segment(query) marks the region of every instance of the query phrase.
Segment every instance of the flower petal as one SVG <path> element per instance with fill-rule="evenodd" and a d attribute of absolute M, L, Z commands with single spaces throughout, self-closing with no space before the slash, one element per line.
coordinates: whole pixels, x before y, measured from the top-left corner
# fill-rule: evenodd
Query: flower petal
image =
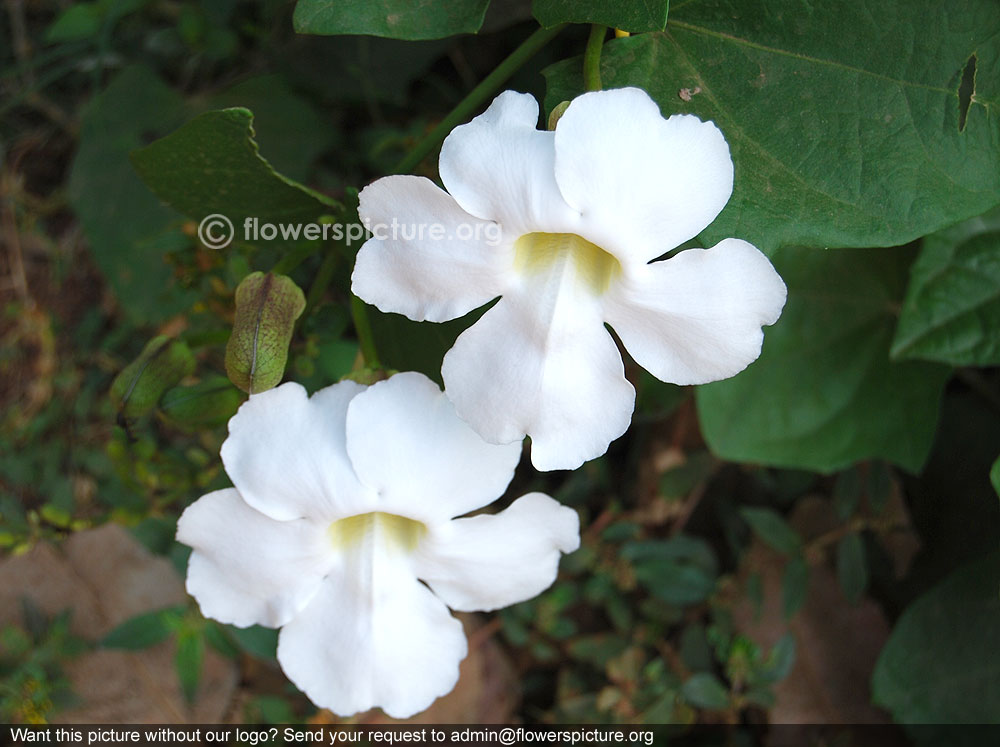
<path fill-rule="evenodd" d="M 434 699 L 449 692 L 458 681 L 459 663 L 468 650 L 462 624 L 450 614 L 444 604 L 413 576 L 412 571 L 396 557 L 377 554 L 372 559 L 375 564 L 364 573 L 351 566 L 330 575 L 309 606 L 283 628 L 279 637 L 277 657 L 285 673 L 315 704 L 345 716 L 377 706 L 394 718 L 406 718 L 428 707 Z"/>
<path fill-rule="evenodd" d="M 709 250 L 689 249 L 667 260 L 646 266 L 644 271 L 632 273 L 610 292 L 606 299 L 606 318 L 636 362 L 662 381 L 684 385 L 705 383 L 730 377 L 742 370 L 759 356 L 763 337 L 761 326 L 772 324 L 778 319 L 786 299 L 786 287 L 766 256 L 749 243 L 738 239 L 727 239 Z"/>
<path fill-rule="evenodd" d="M 401 313 L 414 320 L 444 321 L 459 317 L 497 297 L 502 291 L 502 269 L 510 264 L 510 248 L 500 245 L 500 227 L 467 214 L 447 193 L 425 178 L 413 176 L 390 176 L 377 180 L 360 193 L 359 215 L 374 236 L 363 245 L 358 254 L 352 278 L 352 290 L 359 297 L 383 311 Z"/>
<path fill-rule="evenodd" d="M 726 140 L 716 126 L 690 115 L 676 115 L 664 120 L 655 101 L 637 87 L 587 93 L 573 100 L 559 121 L 555 132 L 555 177 L 565 201 L 585 216 L 582 236 L 613 254 L 624 263 L 645 263 L 692 238 L 709 225 L 727 203 L 733 188 L 733 166 Z"/>
<path fill-rule="evenodd" d="M 511 480 L 521 452 L 520 444 L 497 445 L 486 442 L 455 414 L 453 407 L 435 383 L 418 373 L 400 373 L 371 387 L 352 401 L 347 414 L 347 449 L 359 479 L 378 493 L 378 510 L 429 523 L 436 523 L 487 505 L 502 494 Z"/>
<path fill-rule="evenodd" d="M 188 567 L 186 586 L 206 617 L 241 627 L 257 624 L 273 627 L 284 625 L 305 607 L 319 588 L 329 567 L 329 547 L 324 526 L 307 520 L 276 521 L 248 506 L 235 489 L 225 489 L 204 495 L 188 507 L 178 521 L 177 540 L 193 548 Z"/>
<path fill-rule="evenodd" d="M 444 358 L 442 370 L 447 395 L 455 405 L 456 412 L 489 441 L 503 443 L 521 439 L 526 433 L 532 437 L 531 460 L 538 470 L 573 469 L 605 452 L 611 441 L 623 434 L 629 425 L 634 404 L 634 390 L 624 376 L 624 368 L 617 346 L 603 324 L 599 300 L 584 289 L 579 281 L 555 270 L 535 277 L 521 290 L 507 294 L 477 322 L 462 334 Z"/>
<path fill-rule="evenodd" d="M 532 96 L 511 91 L 500 93 L 486 111 L 468 123 L 455 128 L 443 142 L 439 162 L 441 179 L 448 191 L 466 211 L 481 218 L 498 221 L 511 241 L 523 234 L 535 231 L 558 232 L 575 232 L 579 222 L 579 213 L 570 208 L 559 192 L 554 175 L 554 133 L 537 129 L 538 105 Z"/>
<path fill-rule="evenodd" d="M 432 528 L 421 544 L 416 559 L 416 572 L 450 608 L 461 611 L 489 611 L 530 599 L 549 587 L 555 580 L 561 553 L 571 552 L 579 547 L 579 521 L 576 512 L 541 493 L 531 493 L 516 500 L 510 507 L 496 515 L 481 515 L 452 521 Z"/>
<path fill-rule="evenodd" d="M 229 436 L 222 445 L 221 455 L 226 471 L 244 500 L 252 507 L 276 520 L 287 520 L 305 517 L 327 521 L 368 510 L 375 497 L 358 482 L 345 450 L 345 415 L 349 402 L 365 388 L 349 380 L 318 391 L 310 399 L 301 385 L 291 383 L 251 396 L 229 422 Z"/>

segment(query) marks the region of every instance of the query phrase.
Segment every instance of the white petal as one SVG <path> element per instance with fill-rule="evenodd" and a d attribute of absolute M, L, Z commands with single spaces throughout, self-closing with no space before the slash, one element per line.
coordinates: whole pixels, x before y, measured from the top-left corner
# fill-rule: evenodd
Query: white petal
<path fill-rule="evenodd" d="M 435 698 L 448 693 L 458 681 L 459 665 L 468 648 L 462 626 L 430 590 L 416 580 L 408 566 L 397 559 L 379 555 L 366 575 L 353 565 L 330 575 L 310 605 L 280 631 L 277 657 L 285 674 L 316 704 L 344 716 L 378 706 L 393 718 L 406 718 L 427 708 Z"/>
<path fill-rule="evenodd" d="M 416 559 L 416 572 L 450 608 L 461 611 L 490 611 L 532 598 L 550 586 L 556 578 L 561 553 L 573 552 L 579 545 L 579 522 L 576 512 L 541 493 L 531 493 L 520 498 L 498 515 L 483 515 L 455 520 L 432 528 L 421 544 Z"/>
<path fill-rule="evenodd" d="M 359 297 L 383 311 L 401 313 L 414 320 L 444 321 L 458 317 L 490 301 L 502 292 L 503 270 L 510 262 L 510 248 L 500 241 L 499 226 L 467 214 L 452 197 L 425 178 L 413 176 L 390 176 L 377 180 L 360 193 L 359 215 L 373 235 L 359 250 L 352 278 L 352 291 Z"/>
<path fill-rule="evenodd" d="M 291 383 L 251 396 L 229 422 L 229 434 L 220 451 L 226 471 L 244 500 L 252 507 L 276 520 L 286 520 L 304 517 L 327 521 L 369 510 L 374 497 L 356 479 L 345 448 L 345 416 L 348 404 L 364 387 L 348 380 L 318 391 L 310 399 L 301 385 Z"/>
<path fill-rule="evenodd" d="M 487 440 L 499 443 L 520 440 L 526 433 L 532 437 L 531 461 L 538 470 L 573 469 L 605 452 L 610 442 L 624 433 L 630 423 L 635 391 L 625 378 L 623 364 L 614 340 L 604 327 L 598 300 L 584 289 L 570 271 L 542 273 L 517 292 L 508 293 L 474 325 L 463 333 L 443 360 L 442 372 L 447 392 L 457 412 Z"/>
<path fill-rule="evenodd" d="M 177 540 L 194 548 L 189 560 L 186 586 L 206 617 L 241 627 L 257 624 L 273 627 L 284 625 L 304 608 L 316 592 L 329 568 L 329 543 L 325 534 L 325 526 L 304 519 L 276 521 L 248 506 L 235 489 L 225 489 L 202 496 L 185 510 L 178 521 Z"/>
<path fill-rule="evenodd" d="M 554 133 L 537 130 L 538 106 L 533 96 L 507 91 L 498 96 L 487 110 L 467 124 L 455 128 L 443 142 L 439 162 L 441 179 L 448 191 L 466 211 L 481 218 L 498 221 L 510 240 L 534 231 L 559 232 L 575 232 L 579 224 L 579 213 L 569 208 L 559 191 L 554 176 Z"/>
<path fill-rule="evenodd" d="M 664 120 L 655 102 L 641 89 L 629 88 L 587 93 L 573 100 L 559 122 L 555 134 L 555 176 L 562 194 L 568 204 L 583 213 L 585 226 L 580 233 L 592 242 L 617 256 L 621 262 L 646 263 L 693 237 L 710 224 L 726 204 L 733 189 L 733 165 L 725 139 L 716 126 L 690 115 L 676 115 Z"/>
<path fill-rule="evenodd" d="M 656 262 L 626 276 L 620 284 L 612 289 L 606 299 L 606 318 L 636 361 L 660 380 L 681 385 L 705 383 L 730 377 L 742 370 L 759 356 L 763 337 L 761 326 L 772 324 L 778 319 L 786 298 L 785 285 L 767 258 L 748 242 L 727 238 L 711 249 L 690 249 L 662 262 Z"/>
<path fill-rule="evenodd" d="M 436 523 L 487 505 L 503 493 L 512 478 L 521 451 L 520 444 L 497 445 L 486 442 L 455 414 L 453 407 L 435 383 L 418 373 L 402 373 L 374 385 L 352 401 L 347 414 L 348 453 L 361 480 L 378 493 L 378 510 L 430 523 Z"/>

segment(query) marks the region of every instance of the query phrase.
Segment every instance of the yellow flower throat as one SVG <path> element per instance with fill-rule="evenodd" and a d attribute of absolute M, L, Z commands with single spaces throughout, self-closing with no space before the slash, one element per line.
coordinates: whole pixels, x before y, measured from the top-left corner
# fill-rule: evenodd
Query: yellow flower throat
<path fill-rule="evenodd" d="M 327 530 L 331 542 L 336 549 L 345 550 L 357 546 L 368 537 L 377 536 L 391 546 L 407 551 L 413 551 L 428 529 L 423 523 L 397 515 L 381 512 L 372 512 L 353 516 L 333 522 Z"/>
<path fill-rule="evenodd" d="M 514 262 L 515 270 L 527 274 L 546 272 L 556 265 L 567 261 L 572 263 L 579 278 L 598 295 L 603 294 L 608 288 L 612 279 L 621 273 L 622 269 L 617 259 L 598 246 L 575 234 L 533 232 L 519 237 L 514 244 L 515 255 Z"/>

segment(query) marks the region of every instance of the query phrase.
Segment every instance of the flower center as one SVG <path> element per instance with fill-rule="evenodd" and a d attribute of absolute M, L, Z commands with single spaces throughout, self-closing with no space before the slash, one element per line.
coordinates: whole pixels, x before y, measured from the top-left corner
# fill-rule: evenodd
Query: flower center
<path fill-rule="evenodd" d="M 612 279 L 621 273 L 622 267 L 616 258 L 598 246 L 575 234 L 534 232 L 520 236 L 514 243 L 515 254 L 514 263 L 515 269 L 528 275 L 548 271 L 554 266 L 568 261 L 572 263 L 579 278 L 598 295 L 606 291 Z"/>
<path fill-rule="evenodd" d="M 409 552 L 414 550 L 427 529 L 423 523 L 397 515 L 381 512 L 372 512 L 353 516 L 333 522 L 327 530 L 331 542 L 336 549 L 345 550 L 357 546 L 367 539 L 371 538 L 397 549 Z"/>

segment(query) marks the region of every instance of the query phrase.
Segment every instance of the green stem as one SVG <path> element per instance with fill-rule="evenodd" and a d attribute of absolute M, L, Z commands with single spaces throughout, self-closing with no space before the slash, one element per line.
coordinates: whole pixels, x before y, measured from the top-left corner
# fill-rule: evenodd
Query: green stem
<path fill-rule="evenodd" d="M 351 313 L 358 339 L 361 352 L 366 365 L 370 368 L 377 369 L 381 367 L 378 356 L 370 321 L 365 304 L 360 298 L 352 294 L 351 299 Z"/>
<path fill-rule="evenodd" d="M 278 260 L 270 271 L 275 274 L 287 275 L 307 258 L 320 249 L 316 246 L 308 244 L 291 249 Z"/>
<path fill-rule="evenodd" d="M 607 30 L 606 26 L 598 24 L 593 24 L 585 49 L 583 69 L 585 91 L 600 91 L 602 87 L 600 69 L 602 49 Z"/>
<path fill-rule="evenodd" d="M 303 319 L 310 313 L 326 291 L 332 279 L 339 260 L 339 253 L 331 248 L 327 253 L 318 269 L 306 296 L 306 307 L 301 319 Z"/>
<path fill-rule="evenodd" d="M 470 92 L 452 111 L 399 162 L 393 170 L 394 174 L 409 173 L 432 152 L 454 127 L 468 120 L 473 112 L 522 66 L 564 28 L 566 23 L 548 28 L 540 28 L 531 35 Z"/>

